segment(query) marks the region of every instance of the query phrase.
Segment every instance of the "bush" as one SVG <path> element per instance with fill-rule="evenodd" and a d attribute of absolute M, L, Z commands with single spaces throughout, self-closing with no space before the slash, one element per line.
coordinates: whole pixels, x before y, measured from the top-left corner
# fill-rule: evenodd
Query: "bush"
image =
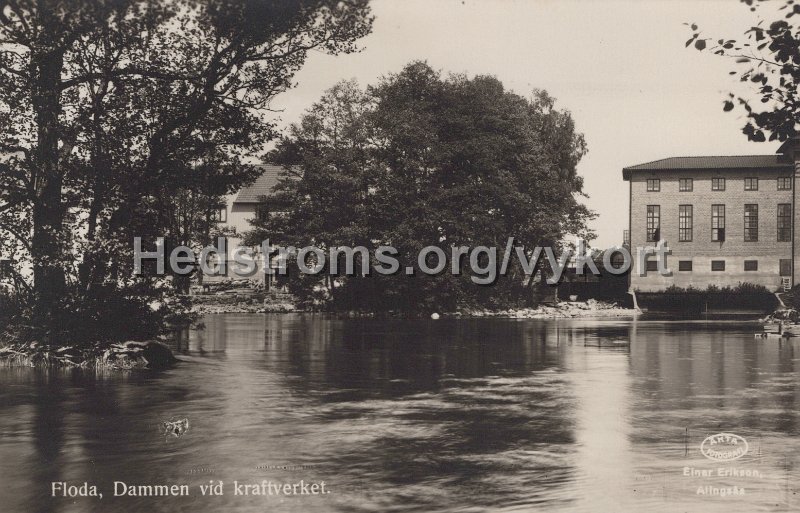
<path fill-rule="evenodd" d="M 712 284 L 705 289 L 698 289 L 690 286 L 686 288 L 671 286 L 659 293 L 642 293 L 638 290 L 636 294 L 641 294 L 640 301 L 643 305 L 655 310 L 678 311 L 703 311 L 709 309 L 726 309 L 730 308 L 771 310 L 775 308 L 778 302 L 773 293 L 764 286 L 745 282 L 732 287 L 728 286 L 720 287 Z"/>

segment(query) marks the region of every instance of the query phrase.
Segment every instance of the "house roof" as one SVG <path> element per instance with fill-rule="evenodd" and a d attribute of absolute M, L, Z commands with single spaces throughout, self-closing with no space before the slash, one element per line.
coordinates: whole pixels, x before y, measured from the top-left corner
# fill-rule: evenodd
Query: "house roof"
<path fill-rule="evenodd" d="M 259 203 L 262 197 L 273 195 L 274 188 L 285 173 L 285 169 L 281 166 L 269 164 L 264 164 L 256 166 L 262 170 L 262 174 L 250 185 L 240 190 L 233 203 Z"/>
<path fill-rule="evenodd" d="M 793 170 L 793 164 L 787 161 L 783 155 L 772 155 L 711 156 L 681 157 L 672 157 L 623 168 L 623 178 L 626 180 L 630 179 L 631 173 L 635 171 L 665 171 L 680 170 L 693 171 L 714 169 L 723 170 L 750 169 L 778 169 Z"/>

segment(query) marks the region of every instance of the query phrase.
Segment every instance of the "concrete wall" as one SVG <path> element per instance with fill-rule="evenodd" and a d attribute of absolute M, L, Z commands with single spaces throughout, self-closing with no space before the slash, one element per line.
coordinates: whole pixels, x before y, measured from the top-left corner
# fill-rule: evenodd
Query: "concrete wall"
<path fill-rule="evenodd" d="M 658 291 L 671 286 L 705 288 L 711 284 L 723 286 L 746 282 L 764 285 L 773 291 L 780 287 L 779 260 L 792 258 L 792 242 L 777 242 L 777 204 L 793 202 L 793 191 L 777 191 L 777 177 L 793 175 L 791 171 L 769 170 L 713 170 L 708 171 L 633 171 L 630 182 L 631 207 L 630 216 L 631 242 L 634 264 L 631 276 L 631 285 L 634 290 Z M 666 259 L 673 276 L 660 276 L 657 271 L 650 271 L 641 277 L 635 252 L 637 247 L 654 246 L 654 242 L 646 242 L 646 205 L 659 205 L 661 213 L 661 239 L 665 241 L 672 252 Z M 724 204 L 726 212 L 726 240 L 722 242 L 711 241 L 711 204 Z M 758 204 L 758 242 L 744 242 L 744 204 Z M 693 205 L 693 237 L 691 242 L 679 242 L 679 205 Z M 744 177 L 759 177 L 759 191 L 744 191 Z M 711 177 L 725 177 L 727 186 L 724 191 L 711 191 Z M 693 178 L 693 192 L 679 192 L 679 178 Z M 660 192 L 647 192 L 647 178 L 660 178 Z M 693 270 L 689 272 L 678 271 L 679 260 L 692 260 Z M 725 260 L 725 271 L 711 271 L 711 260 Z M 744 271 L 744 260 L 758 260 L 758 271 Z"/>

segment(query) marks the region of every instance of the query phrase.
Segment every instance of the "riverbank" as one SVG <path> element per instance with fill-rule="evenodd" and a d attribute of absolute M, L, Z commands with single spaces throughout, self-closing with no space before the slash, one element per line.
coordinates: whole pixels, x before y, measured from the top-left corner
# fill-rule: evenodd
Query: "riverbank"
<path fill-rule="evenodd" d="M 161 369 L 171 367 L 177 361 L 171 349 L 163 343 L 153 340 L 144 342 L 132 341 L 104 346 L 99 344 L 84 348 L 72 346 L 55 347 L 39 344 L 35 342 L 9 345 L 0 348 L 0 364 L 9 366 L 40 367 L 59 367 L 93 369 L 127 370 L 142 369 Z"/>
<path fill-rule="evenodd" d="M 637 309 L 620 307 L 616 304 L 590 299 L 584 302 L 572 301 L 563 301 L 553 305 L 543 305 L 533 308 L 490 310 L 484 310 L 470 309 L 450 314 L 442 314 L 449 317 L 491 317 L 514 318 L 547 319 L 570 318 L 605 318 L 632 317 L 641 313 Z"/>
<path fill-rule="evenodd" d="M 195 293 L 190 296 L 192 313 L 199 315 L 233 313 L 286 313 L 299 311 L 294 296 L 288 293 L 275 291 L 269 292 L 264 290 L 263 285 L 244 280 L 220 282 L 213 285 L 208 292 Z"/>
<path fill-rule="evenodd" d="M 455 312 L 443 312 L 439 316 L 452 318 L 487 317 L 516 318 L 538 318 L 542 319 L 559 318 L 583 318 L 632 317 L 640 313 L 637 309 L 620 307 L 616 304 L 591 299 L 587 301 L 563 301 L 553 305 L 542 305 L 538 307 L 501 309 L 494 310 L 484 309 L 465 309 Z M 193 312 L 201 315 L 209 314 L 278 313 L 299 313 L 304 311 L 286 299 L 276 300 L 249 298 L 239 298 L 228 296 L 196 296 L 199 300 L 192 307 Z M 374 317 L 380 314 L 369 312 L 331 312 L 337 315 L 348 317 Z"/>

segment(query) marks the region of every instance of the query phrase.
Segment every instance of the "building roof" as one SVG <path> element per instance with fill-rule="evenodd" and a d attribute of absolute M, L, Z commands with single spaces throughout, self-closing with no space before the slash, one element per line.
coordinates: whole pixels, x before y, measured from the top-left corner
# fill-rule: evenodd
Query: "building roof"
<path fill-rule="evenodd" d="M 267 164 L 255 166 L 262 170 L 262 174 L 250 185 L 241 189 L 233 203 L 260 203 L 262 197 L 269 196 L 274 192 L 274 188 L 277 184 L 280 178 L 284 176 L 285 170 L 282 166 Z"/>
<path fill-rule="evenodd" d="M 681 157 L 672 157 L 623 168 L 623 178 L 628 181 L 633 171 L 665 171 L 680 170 L 693 171 L 714 169 L 723 170 L 748 169 L 778 169 L 793 170 L 793 164 L 787 161 L 783 155 L 774 154 L 772 155 L 711 156 Z"/>

